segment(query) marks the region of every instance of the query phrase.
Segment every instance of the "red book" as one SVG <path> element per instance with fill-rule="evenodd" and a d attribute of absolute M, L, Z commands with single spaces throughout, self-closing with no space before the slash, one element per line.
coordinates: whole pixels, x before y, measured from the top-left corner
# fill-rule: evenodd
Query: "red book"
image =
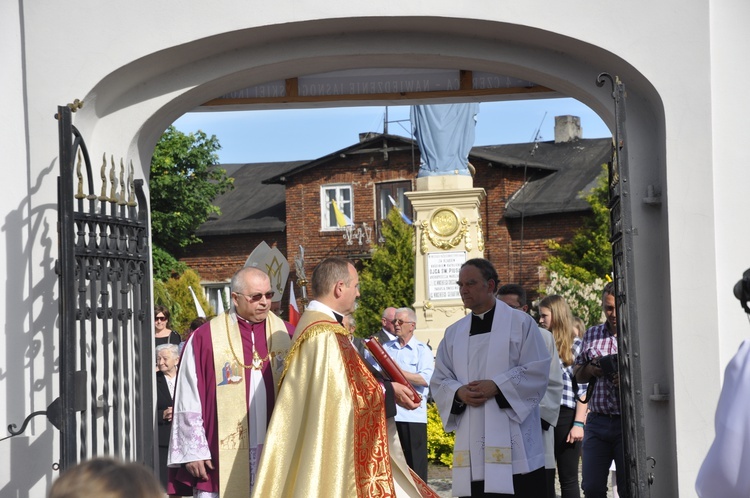
<path fill-rule="evenodd" d="M 405 378 L 401 370 L 395 362 L 387 353 L 376 338 L 371 338 L 364 341 L 366 346 L 371 353 L 391 380 L 407 386 L 411 390 L 412 396 L 412 400 L 416 403 L 420 403 L 422 398 L 420 394 L 416 390 Z"/>

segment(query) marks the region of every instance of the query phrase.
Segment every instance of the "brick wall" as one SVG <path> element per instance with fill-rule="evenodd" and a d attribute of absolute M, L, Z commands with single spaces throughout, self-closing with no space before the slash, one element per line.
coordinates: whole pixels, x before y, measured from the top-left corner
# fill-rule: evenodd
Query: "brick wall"
<path fill-rule="evenodd" d="M 529 293 L 529 297 L 534 298 L 537 294 L 536 290 L 548 281 L 540 263 L 551 254 L 546 241 L 552 239 L 565 243 L 583 224 L 591 213 L 564 213 L 520 218 L 505 218 L 505 207 L 508 201 L 524 183 L 524 168 L 490 166 L 481 161 L 474 161 L 477 171 L 474 181 L 474 186 L 484 188 L 487 195 L 480 207 L 485 235 L 485 257 L 493 262 L 498 272 L 501 283 L 520 283 Z"/>
<path fill-rule="evenodd" d="M 417 168 L 412 166 L 411 151 L 389 152 L 387 161 L 382 153 L 362 154 L 355 154 L 336 159 L 323 167 L 314 168 L 290 177 L 286 185 L 287 238 L 288 258 L 291 262 L 298 255 L 300 244 L 305 248 L 305 267 L 308 279 L 317 263 L 327 257 L 336 256 L 350 258 L 356 262 L 364 257 L 368 257 L 371 246 L 363 242 L 361 246 L 356 241 L 349 246 L 343 238 L 344 230 L 321 230 L 321 185 L 344 183 L 352 185 L 354 205 L 354 216 L 352 221 L 359 227 L 363 221 L 374 227 L 376 216 L 376 184 L 383 182 L 415 179 Z M 373 246 L 376 238 L 375 230 L 372 231 Z"/>
<path fill-rule="evenodd" d="M 276 244 L 282 254 L 286 254 L 286 236 L 282 231 L 273 233 L 263 233 L 211 236 L 202 237 L 203 243 L 191 245 L 185 251 L 180 260 L 196 271 L 200 276 L 202 281 L 213 282 L 229 281 L 235 272 L 242 268 L 250 254 L 260 242 L 264 241 L 272 247 Z"/>

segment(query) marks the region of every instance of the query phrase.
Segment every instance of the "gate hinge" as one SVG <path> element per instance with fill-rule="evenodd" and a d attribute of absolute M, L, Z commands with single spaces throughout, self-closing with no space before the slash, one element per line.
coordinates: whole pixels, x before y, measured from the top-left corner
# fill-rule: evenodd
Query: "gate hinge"
<path fill-rule="evenodd" d="M 660 189 L 658 185 L 650 184 L 647 188 L 646 196 L 642 199 L 644 204 L 651 205 L 661 205 L 662 203 L 661 193 Z"/>
<path fill-rule="evenodd" d="M 653 471 L 648 473 L 647 481 L 649 486 L 653 485 L 655 478 Z M 656 461 L 654 457 L 649 456 L 646 460 L 647 462 L 651 461 L 651 469 L 655 469 Z"/>

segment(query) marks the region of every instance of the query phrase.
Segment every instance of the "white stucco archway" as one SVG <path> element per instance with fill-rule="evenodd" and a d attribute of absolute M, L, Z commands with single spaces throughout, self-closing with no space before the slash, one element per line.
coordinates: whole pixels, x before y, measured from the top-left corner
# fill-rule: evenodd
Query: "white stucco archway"
<path fill-rule="evenodd" d="M 45 408 L 56 394 L 56 276 L 54 272 L 57 145 L 53 115 L 55 106 L 80 98 L 87 103 L 73 118 L 96 158 L 104 152 L 148 166 L 153 147 L 165 127 L 183 113 L 224 92 L 265 81 L 338 69 L 369 67 L 417 67 L 480 70 L 528 79 L 586 103 L 612 127 L 613 119 L 609 89 L 595 87 L 595 76 L 603 70 L 620 77 L 628 87 L 628 131 L 633 204 L 634 246 L 642 359 L 643 390 L 649 454 L 657 459 L 652 496 L 692 496 L 695 476 L 712 437 L 711 425 L 722 369 L 745 334 L 746 324 L 729 290 L 748 264 L 744 249 L 750 242 L 750 231 L 737 229 L 737 205 L 742 202 L 750 173 L 744 166 L 742 117 L 737 111 L 735 83 L 750 77 L 750 67 L 736 63 L 750 48 L 750 36 L 742 22 L 750 13 L 750 5 L 740 1 L 695 0 L 690 6 L 671 0 L 626 8 L 614 0 L 591 4 L 530 2 L 499 6 L 496 2 L 480 0 L 469 7 L 449 1 L 361 3 L 278 0 L 273 7 L 230 1 L 214 4 L 188 0 L 179 6 L 142 0 L 95 9 L 82 0 L 46 5 L 21 0 L 0 6 L 0 57 L 5 71 L 0 87 L 8 98 L 9 117 L 0 126 L 7 163 L 26 172 L 6 175 L 0 204 L 7 213 L 2 224 L 0 305 L 5 313 L 5 340 L 0 346 L 0 398 L 6 402 L 0 413 L 0 428 L 21 421 L 28 413 Z M 42 496 L 55 474 L 48 464 L 56 458 L 58 432 L 41 419 L 23 436 L 0 444 L 0 458 L 12 465 L 0 470 L 0 493 Z M 651 184 L 662 192 L 660 207 L 639 202 Z M 668 402 L 647 401 L 654 383 L 671 396 Z"/>
<path fill-rule="evenodd" d="M 129 154 L 140 158 L 145 178 L 153 147 L 164 129 L 180 115 L 217 96 L 239 88 L 300 75 L 346 69 L 382 67 L 445 68 L 492 72 L 533 81 L 585 102 L 612 126 L 614 105 L 608 85 L 601 89 L 594 83 L 599 72 L 608 71 L 624 80 L 628 89 L 628 127 L 633 188 L 654 186 L 665 195 L 665 163 L 653 159 L 664 156 L 663 110 L 656 90 L 639 72 L 617 56 L 577 40 L 536 29 L 484 21 L 440 20 L 439 37 L 433 26 L 435 19 L 369 18 L 298 23 L 284 26 L 283 38 L 275 29 L 263 28 L 221 34 L 151 54 L 108 75 L 83 98 L 88 103 L 76 117 L 77 127 L 90 132 L 89 143 L 122 150 L 128 140 Z M 634 220 L 649 241 L 636 247 L 639 302 L 645 303 L 640 310 L 641 325 L 669 331 L 668 317 L 658 311 L 669 307 L 668 274 L 648 267 L 648 262 L 637 257 L 641 253 L 666 258 L 666 214 L 658 207 L 635 204 Z M 659 384 L 662 391 L 674 392 L 669 356 L 671 334 L 655 337 L 642 337 L 644 386 Z M 677 443 L 675 430 L 670 430 L 667 444 L 653 445 L 648 451 L 659 463 L 654 492 L 676 486 Z M 673 414 L 664 409 L 664 403 L 650 404 L 645 397 L 646 427 L 674 427 Z"/>

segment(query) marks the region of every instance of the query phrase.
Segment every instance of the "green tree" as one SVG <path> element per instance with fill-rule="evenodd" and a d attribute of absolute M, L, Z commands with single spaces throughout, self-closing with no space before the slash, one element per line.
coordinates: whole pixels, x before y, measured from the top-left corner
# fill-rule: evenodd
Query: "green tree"
<path fill-rule="evenodd" d="M 152 256 L 154 276 L 154 280 L 157 281 L 165 282 L 174 276 L 179 276 L 188 268 L 185 264 L 179 261 L 170 253 L 160 247 L 156 246 L 152 248 Z"/>
<path fill-rule="evenodd" d="M 587 327 L 601 322 L 601 290 L 605 284 L 605 279 L 612 273 L 612 249 L 609 240 L 610 231 L 608 202 L 607 167 L 603 165 L 604 171 L 598 178 L 596 187 L 585 197 L 592 209 L 593 215 L 573 237 L 569 243 L 562 245 L 553 241 L 548 241 L 549 247 L 557 252 L 542 263 L 547 268 L 550 281 L 546 287 L 540 290 L 541 294 L 550 295 L 557 294 L 565 298 L 574 314 L 582 318 Z"/>
<path fill-rule="evenodd" d="M 201 240 L 194 235 L 197 228 L 213 214 L 220 214 L 220 209 L 212 204 L 216 197 L 232 188 L 232 179 L 227 178 L 225 170 L 216 166 L 218 162 L 218 151 L 221 147 L 217 138 L 213 134 L 210 138 L 202 131 L 184 134 L 171 125 L 165 132 L 157 144 L 152 158 L 149 182 L 150 193 L 153 246 L 161 248 L 174 256 L 181 248 Z"/>
<path fill-rule="evenodd" d="M 360 291 L 361 295 L 358 308 L 355 313 L 358 334 L 365 338 L 380 329 L 382 311 L 387 307 L 411 307 L 414 301 L 414 267 L 415 263 L 414 244 L 414 229 L 404 222 L 396 210 L 392 209 L 382 227 L 382 232 L 385 242 L 373 250 L 372 259 L 364 262 L 364 267 L 360 274 Z"/>
<path fill-rule="evenodd" d="M 548 241 L 548 246 L 557 253 L 546 259 L 543 263 L 550 273 L 554 273 L 575 279 L 583 283 L 590 284 L 604 277 L 612 272 L 612 252 L 609 236 L 610 227 L 609 223 L 608 192 L 606 164 L 604 166 L 604 173 L 599 176 L 596 187 L 585 198 L 592 208 L 593 216 L 587 220 L 582 228 L 577 231 L 569 243 L 560 244 L 555 241 Z"/>
<path fill-rule="evenodd" d="M 190 269 L 186 269 L 179 278 L 171 278 L 163 282 L 159 281 L 154 282 L 154 305 L 164 305 L 171 311 L 171 328 L 181 334 L 186 332 L 191 321 L 195 319 L 198 315 L 189 287 L 192 287 L 206 315 L 210 317 L 215 312 L 206 299 L 200 285 L 200 278 L 196 272 Z"/>

